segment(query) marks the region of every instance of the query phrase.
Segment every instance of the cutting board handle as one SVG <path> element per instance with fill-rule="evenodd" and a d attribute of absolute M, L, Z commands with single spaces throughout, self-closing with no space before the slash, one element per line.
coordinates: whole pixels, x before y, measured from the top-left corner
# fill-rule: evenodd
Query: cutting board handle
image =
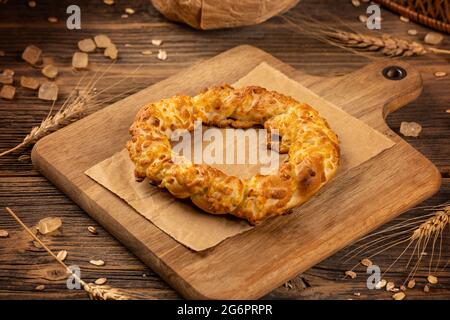
<path fill-rule="evenodd" d="M 322 97 L 338 106 L 354 116 L 364 121 L 373 127 L 384 130 L 387 128 L 386 124 L 384 120 L 387 115 L 412 101 L 418 97 L 422 90 L 422 79 L 420 73 L 413 67 L 405 62 L 397 60 L 383 60 L 381 61 L 373 62 L 362 68 L 343 76 L 331 77 L 317 77 L 308 75 L 301 71 L 296 71 L 293 76 L 294 79 L 306 85 L 312 90 Z"/>

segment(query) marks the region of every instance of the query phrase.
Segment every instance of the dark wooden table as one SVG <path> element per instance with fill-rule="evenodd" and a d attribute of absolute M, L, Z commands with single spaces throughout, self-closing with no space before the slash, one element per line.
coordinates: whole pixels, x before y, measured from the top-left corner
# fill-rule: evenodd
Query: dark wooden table
<path fill-rule="evenodd" d="M 98 86 L 104 88 L 120 79 L 140 65 L 133 81 L 126 81 L 109 90 L 107 95 L 113 98 L 126 90 L 133 92 L 157 82 L 196 62 L 209 58 L 237 45 L 250 44 L 259 47 L 291 65 L 312 74 L 327 76 L 343 74 L 364 66 L 371 60 L 319 41 L 288 26 L 282 18 L 276 17 L 261 25 L 235 29 L 203 32 L 169 22 L 152 8 L 148 1 L 116 1 L 115 6 L 108 6 L 99 1 L 76 1 L 81 8 L 82 29 L 72 31 L 65 28 L 66 8 L 75 1 L 43 1 L 39 0 L 35 8 L 29 8 L 25 1 L 11 1 L 0 5 L 0 49 L 7 54 L 0 58 L 0 70 L 11 67 L 15 72 L 16 97 L 13 101 L 0 100 L 0 151 L 18 144 L 34 125 L 38 125 L 51 107 L 50 103 L 37 99 L 36 93 L 22 88 L 18 84 L 20 76 L 25 75 L 43 78 L 38 70 L 26 64 L 20 57 L 24 48 L 31 43 L 39 46 L 47 57 L 51 57 L 60 70 L 57 80 L 60 90 L 58 103 L 62 102 L 84 73 L 71 70 L 71 58 L 79 40 L 102 33 L 109 35 L 118 46 L 120 58 Z M 2 209 L 7 205 L 15 210 L 28 226 L 33 226 L 43 217 L 56 216 L 63 218 L 63 228 L 56 234 L 45 238 L 45 242 L 55 251 L 64 249 L 68 251 L 67 264 L 81 266 L 83 280 L 92 281 L 100 277 L 107 277 L 110 285 L 137 293 L 149 299 L 179 298 L 178 294 L 103 229 L 75 204 L 36 171 L 27 157 L 18 157 L 30 154 L 30 147 L 0 158 L 0 228 L 10 232 L 9 238 L 0 239 L 0 298 L 27 299 L 87 299 L 83 290 L 67 290 L 64 272 L 41 248 L 36 248 L 18 225 Z M 419 138 L 405 138 L 408 142 L 429 158 L 439 169 L 443 177 L 441 190 L 421 205 L 428 206 L 438 205 L 450 200 L 450 113 L 445 112 L 450 108 L 450 56 L 424 56 L 407 59 L 423 74 L 424 88 L 422 95 L 414 102 L 389 116 L 387 120 L 391 128 L 398 133 L 401 121 L 416 121 L 422 125 L 423 131 Z M 392 294 L 382 290 L 367 290 L 365 268 L 357 266 L 358 278 L 344 280 L 344 272 L 358 261 L 342 262 L 343 254 L 356 247 L 352 245 L 315 266 L 269 294 L 266 298 L 313 299 L 390 299 Z M 331 14 L 338 16 L 341 21 L 362 32 L 363 28 L 357 17 L 365 11 L 364 6 L 355 9 L 348 1 L 335 2 L 304 0 L 291 13 L 309 13 L 329 22 Z M 417 287 L 407 292 L 407 299 L 421 299 L 450 298 L 450 268 L 434 273 L 439 277 L 439 284 L 433 286 L 428 294 L 423 292 L 428 265 L 424 262 L 420 267 Z M 401 22 L 396 14 L 383 10 L 382 28 L 384 32 L 409 38 L 421 38 L 430 30 L 414 24 Z M 141 51 L 152 48 L 150 41 L 155 38 L 164 39 L 163 48 L 168 51 L 169 59 L 161 62 L 153 56 L 143 56 Z M 400 283 L 406 276 L 405 266 L 407 259 L 403 258 L 382 277 Z M 372 259 L 383 269 L 390 265 L 404 248 L 395 247 Z M 90 55 L 90 72 L 104 69 L 110 62 L 100 53 Z M 450 233 L 447 229 L 444 235 L 442 261 L 448 261 Z M 425 213 L 421 208 L 404 214 L 388 225 Z M 89 264 L 88 260 L 101 258 L 108 263 L 101 269 Z M 133 7 L 137 12 L 128 18 L 120 18 L 126 7 Z M 415 28 L 420 32 L 418 37 L 407 36 L 407 29 Z M 94 236 L 87 231 L 87 226 L 96 226 L 100 234 Z M 57 16 L 61 22 L 52 24 L 47 21 L 48 16 Z M 437 71 L 448 72 L 446 77 L 436 78 L 433 74 Z M 450 37 L 446 36 L 442 47 L 450 49 Z M 45 284 L 45 291 L 36 291 L 35 286 Z M 379 58 L 380 54 L 371 54 L 372 58 Z"/>

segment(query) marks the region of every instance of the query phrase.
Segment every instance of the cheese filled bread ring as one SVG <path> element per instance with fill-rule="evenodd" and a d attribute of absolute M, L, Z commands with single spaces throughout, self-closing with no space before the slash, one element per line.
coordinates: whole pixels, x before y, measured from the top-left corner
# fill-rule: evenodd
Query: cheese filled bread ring
<path fill-rule="evenodd" d="M 269 217 L 280 215 L 305 202 L 335 175 L 339 163 L 340 153 L 338 138 L 318 112 L 305 103 L 300 103 L 290 97 L 256 86 L 252 86 L 236 89 L 228 85 L 211 87 L 195 96 L 176 96 L 146 105 L 140 109 L 129 131 L 132 137 L 127 146 L 130 157 L 135 165 L 135 176 L 139 181 L 147 177 L 153 183 L 167 190 L 177 198 L 190 198 L 195 205 L 212 214 L 229 214 L 248 220 L 251 224 L 255 224 Z M 278 152 L 288 154 L 288 158 L 280 164 L 277 174 L 269 175 L 256 175 L 248 179 L 242 179 L 227 175 L 221 171 L 205 164 L 194 164 L 185 158 L 181 161 L 173 161 L 178 156 L 171 150 L 170 137 L 177 129 L 194 130 L 194 121 L 200 121 L 205 125 L 222 127 L 249 128 L 255 125 L 263 125 L 269 132 L 276 129 L 280 138 Z"/>

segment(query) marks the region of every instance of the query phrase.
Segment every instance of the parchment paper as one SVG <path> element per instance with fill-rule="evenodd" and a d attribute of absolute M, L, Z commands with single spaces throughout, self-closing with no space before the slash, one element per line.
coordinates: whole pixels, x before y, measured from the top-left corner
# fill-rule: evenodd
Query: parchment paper
<path fill-rule="evenodd" d="M 166 191 L 150 185 L 146 181 L 139 183 L 135 181 L 133 174 L 134 165 L 129 158 L 126 149 L 93 166 L 84 173 L 121 198 L 152 223 L 182 244 L 196 251 L 201 251 L 216 245 L 225 239 L 246 231 L 252 228 L 247 222 L 228 216 L 218 216 L 205 213 L 186 200 L 176 199 Z M 392 141 L 377 131 L 371 128 L 361 121 L 351 116 L 342 110 L 319 97 L 311 91 L 265 63 L 262 63 L 237 82 L 234 86 L 258 85 L 293 97 L 299 101 L 308 103 L 318 110 L 322 116 L 326 118 L 332 128 L 339 135 L 341 150 L 342 162 L 335 179 L 351 168 L 355 167 L 394 145 Z M 246 165 L 213 165 L 229 174 L 233 174 L 240 177 L 247 177 L 258 171 L 259 165 L 244 164 Z M 320 201 L 320 195 L 309 200 L 310 201 Z M 294 213 L 301 216 L 301 211 Z"/>

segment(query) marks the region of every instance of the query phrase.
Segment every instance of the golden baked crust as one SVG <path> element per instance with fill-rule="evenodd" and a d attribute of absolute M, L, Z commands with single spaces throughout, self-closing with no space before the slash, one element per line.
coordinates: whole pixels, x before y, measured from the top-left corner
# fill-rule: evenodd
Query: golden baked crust
<path fill-rule="evenodd" d="M 130 157 L 135 164 L 135 177 L 141 180 L 147 177 L 161 188 L 165 188 L 177 198 L 190 198 L 195 205 L 212 214 L 229 214 L 246 219 L 251 223 L 255 224 L 269 217 L 283 214 L 288 210 L 305 202 L 335 175 L 339 163 L 340 153 L 338 138 L 318 112 L 308 105 L 273 91 L 269 91 L 261 87 L 252 86 L 236 89 L 228 85 L 210 87 L 194 97 L 184 96 L 177 96 L 144 106 L 138 113 L 130 129 L 131 139 L 127 144 Z M 196 119 L 207 125 L 222 127 L 248 128 L 261 123 L 268 131 L 277 129 L 280 137 L 279 153 L 288 153 L 288 159 L 280 165 L 278 173 L 273 175 L 257 175 L 245 180 L 232 176 L 228 176 L 219 170 L 203 164 L 194 164 L 186 159 L 174 162 L 169 137 L 177 129 L 193 130 Z"/>

